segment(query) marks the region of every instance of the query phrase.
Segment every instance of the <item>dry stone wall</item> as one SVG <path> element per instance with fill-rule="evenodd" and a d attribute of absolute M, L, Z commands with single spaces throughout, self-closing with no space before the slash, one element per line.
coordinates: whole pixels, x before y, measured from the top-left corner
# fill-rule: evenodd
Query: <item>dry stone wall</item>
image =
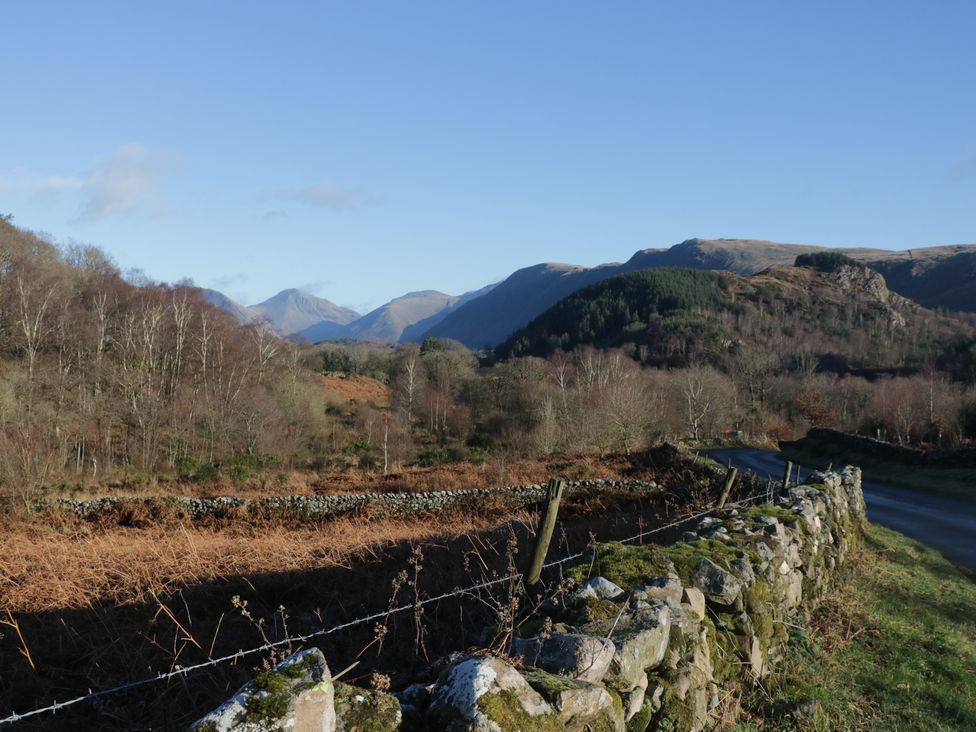
<path fill-rule="evenodd" d="M 168 507 L 195 519 L 207 517 L 221 518 L 235 514 L 272 515 L 311 520 L 327 519 L 369 508 L 378 508 L 398 517 L 428 514 L 451 508 L 476 506 L 490 499 L 500 499 L 515 507 L 534 505 L 546 498 L 546 485 L 530 484 L 487 489 L 386 493 L 368 492 L 337 495 L 309 496 L 305 495 L 246 498 L 231 497 L 201 498 L 180 496 L 144 498 L 108 497 L 86 500 L 60 498 L 54 501 L 39 501 L 34 504 L 34 510 L 54 509 L 73 513 L 83 518 L 90 519 L 120 511 L 128 506 Z M 563 495 L 588 494 L 610 489 L 651 495 L 661 490 L 655 481 L 593 479 L 567 482 Z"/>
<path fill-rule="evenodd" d="M 860 538 L 865 513 L 859 469 L 847 468 L 839 473 L 815 473 L 805 485 L 790 487 L 766 505 L 717 511 L 700 521 L 677 543 L 667 547 L 596 544 L 590 557 L 568 571 L 576 586 L 567 596 L 546 603 L 501 653 L 458 654 L 438 662 L 436 682 L 414 684 L 394 695 L 347 689 L 343 704 L 335 704 L 303 730 L 438 730 L 498 732 L 502 730 L 581 730 L 624 732 L 703 730 L 723 712 L 724 688 L 766 676 L 781 660 L 790 640 L 788 629 L 813 610 L 830 586 L 831 576 Z M 323 659 L 317 655 L 318 670 L 304 681 L 262 685 L 273 689 L 296 688 L 294 695 L 245 687 L 237 696 L 236 716 L 227 714 L 227 704 L 196 724 L 194 730 L 222 730 L 296 728 L 292 721 L 303 699 L 328 672 Z M 267 714 L 269 706 L 281 712 L 279 717 Z M 277 693 L 276 706 L 263 702 Z"/>

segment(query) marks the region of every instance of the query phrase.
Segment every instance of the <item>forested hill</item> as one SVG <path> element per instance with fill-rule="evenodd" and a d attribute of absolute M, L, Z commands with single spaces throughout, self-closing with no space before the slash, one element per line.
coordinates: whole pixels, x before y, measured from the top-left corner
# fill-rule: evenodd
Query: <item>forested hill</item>
<path fill-rule="evenodd" d="M 524 355 L 545 356 L 558 349 L 570 350 L 581 344 L 602 348 L 621 347 L 646 364 L 675 367 L 706 364 L 732 370 L 741 359 L 776 357 L 787 361 L 810 360 L 813 365 L 841 372 L 851 369 L 903 369 L 946 360 L 954 345 L 970 341 L 975 335 L 971 318 L 939 315 L 888 291 L 882 276 L 868 268 L 844 265 L 829 273 L 805 267 L 778 267 L 747 277 L 727 273 L 674 268 L 643 270 L 607 279 L 571 294 L 524 327 L 495 350 L 497 360 Z"/>
<path fill-rule="evenodd" d="M 880 272 L 886 277 L 892 290 L 927 307 L 976 312 L 976 245 L 926 247 L 903 251 L 860 248 L 834 249 L 819 246 L 736 239 L 709 240 L 693 238 L 666 249 L 647 249 L 636 252 L 627 262 L 605 264 L 590 268 L 564 264 L 542 264 L 518 270 L 485 295 L 457 308 L 425 332 L 424 336 L 455 339 L 473 348 L 498 344 L 562 299 L 583 288 L 616 276 L 647 269 L 672 267 L 725 271 L 746 276 L 774 267 L 792 265 L 797 256 L 828 251 L 839 252 Z"/>
<path fill-rule="evenodd" d="M 207 303 L 201 291 L 191 287 L 127 282 L 108 257 L 94 247 L 77 246 L 60 248 L 0 217 L 0 486 L 17 495 L 60 479 L 125 480 L 203 463 L 211 465 L 261 454 L 288 456 L 301 453 L 319 435 L 326 404 L 319 378 L 299 367 L 293 348 L 261 325 L 243 326 L 222 310 Z"/>

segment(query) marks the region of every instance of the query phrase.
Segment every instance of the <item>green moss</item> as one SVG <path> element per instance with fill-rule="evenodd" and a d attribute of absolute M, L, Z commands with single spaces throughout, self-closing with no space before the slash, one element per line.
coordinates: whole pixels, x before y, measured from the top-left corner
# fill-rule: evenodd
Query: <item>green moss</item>
<path fill-rule="evenodd" d="M 609 600 L 590 598 L 583 602 L 579 608 L 579 615 L 582 620 L 589 622 L 603 620 L 612 620 L 617 618 L 621 610 L 621 606 Z"/>
<path fill-rule="evenodd" d="M 737 538 L 734 542 L 701 539 L 693 542 L 680 542 L 668 547 L 664 550 L 667 556 L 672 560 L 676 573 L 686 585 L 691 583 L 693 573 L 696 566 L 702 558 L 707 558 L 723 568 L 728 569 L 731 562 L 744 556 L 748 557 L 753 564 L 758 564 L 760 560 L 759 556 L 751 549 L 744 547 Z"/>
<path fill-rule="evenodd" d="M 345 684 L 337 683 L 335 693 L 335 705 L 337 714 L 342 721 L 345 732 L 390 732 L 399 728 L 400 716 L 400 705 L 396 698 L 391 695 L 375 691 L 365 690 Z M 361 702 L 357 697 L 362 697 Z"/>
<path fill-rule="evenodd" d="M 565 676 L 554 675 L 533 667 L 528 667 L 522 670 L 522 675 L 534 690 L 550 702 L 555 701 L 559 696 L 561 692 L 582 688 L 585 684 Z"/>
<path fill-rule="evenodd" d="M 815 488 L 828 495 L 834 498 L 838 498 L 838 493 L 837 489 L 833 486 L 825 484 L 815 484 L 810 487 Z"/>
<path fill-rule="evenodd" d="M 250 684 L 250 688 L 254 693 L 247 699 L 246 706 L 249 722 L 266 722 L 279 719 L 285 715 L 293 698 L 316 685 L 314 673 L 318 666 L 318 655 L 309 654 L 296 662 L 280 666 L 275 669 L 258 674 Z"/>
<path fill-rule="evenodd" d="M 775 600 L 772 590 L 767 582 L 761 578 L 757 577 L 755 583 L 744 591 L 744 597 L 747 611 L 751 614 L 767 611 L 775 604 Z"/>
<path fill-rule="evenodd" d="M 774 636 L 774 628 L 775 624 L 771 613 L 769 611 L 761 613 L 750 615 L 752 621 L 755 634 L 759 641 L 763 651 L 767 652 Z"/>
<path fill-rule="evenodd" d="M 708 644 L 711 654 L 711 660 L 713 668 L 713 675 L 717 681 L 721 682 L 735 677 L 738 673 L 740 667 L 739 658 L 734 635 L 731 630 L 721 630 L 707 617 L 703 623 L 706 629 Z"/>
<path fill-rule="evenodd" d="M 630 589 L 651 579 L 665 576 L 674 569 L 664 549 L 655 545 L 629 546 L 614 542 L 597 544 L 594 548 L 594 557 L 592 563 L 577 566 L 570 570 L 570 574 L 580 585 L 591 577 L 602 576 L 624 589 Z"/>
<path fill-rule="evenodd" d="M 616 721 L 624 719 L 624 714 L 622 698 L 618 693 L 611 689 L 607 688 L 613 702 L 613 712 L 605 711 L 598 715 L 596 719 L 587 726 L 593 732 L 614 732 L 617 728 Z"/>
<path fill-rule="evenodd" d="M 626 722 L 626 732 L 647 732 L 654 714 L 653 709 L 650 702 L 646 701 L 641 708 L 630 720 Z"/>
<path fill-rule="evenodd" d="M 656 732 L 686 732 L 694 728 L 695 712 L 692 703 L 692 696 L 689 692 L 683 701 L 679 699 L 672 693 L 666 691 L 663 706 L 657 718 L 654 728 Z"/>
<path fill-rule="evenodd" d="M 507 689 L 498 693 L 491 693 L 485 694 L 478 698 L 477 705 L 483 714 L 498 725 L 503 731 L 562 732 L 564 727 L 558 716 L 554 714 L 535 716 L 529 715 L 524 709 L 515 693 Z"/>
<path fill-rule="evenodd" d="M 781 622 L 774 621 L 773 621 L 773 641 L 778 645 L 782 645 L 787 643 L 789 639 L 789 635 L 787 631 L 787 627 Z"/>
<path fill-rule="evenodd" d="M 770 516 L 774 517 L 784 524 L 796 521 L 798 517 L 796 513 L 788 509 L 768 504 L 763 505 L 753 506 L 745 509 L 741 512 L 746 516 L 753 519 Z"/>
<path fill-rule="evenodd" d="M 300 670 L 297 676 L 293 675 L 295 667 L 303 664 L 296 664 L 283 669 L 264 672 L 258 675 L 252 683 L 252 688 L 256 691 L 247 700 L 246 705 L 249 721 L 257 722 L 278 719 L 286 715 L 291 700 L 294 696 L 313 686 L 313 682 L 294 683 L 296 679 L 301 678 L 304 672 Z"/>
<path fill-rule="evenodd" d="M 805 574 L 801 582 L 802 588 L 802 605 L 809 608 L 816 604 L 816 593 L 813 581 L 808 577 Z"/>
<path fill-rule="evenodd" d="M 311 672 L 316 668 L 317 664 L 316 656 L 312 654 L 308 654 L 299 661 L 279 669 L 277 672 L 291 679 L 296 679 L 303 678 L 306 674 Z"/>

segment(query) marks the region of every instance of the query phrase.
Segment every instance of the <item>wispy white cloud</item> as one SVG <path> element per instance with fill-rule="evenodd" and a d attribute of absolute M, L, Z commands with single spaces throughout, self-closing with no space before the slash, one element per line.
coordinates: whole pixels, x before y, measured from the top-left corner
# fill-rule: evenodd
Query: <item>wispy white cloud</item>
<path fill-rule="evenodd" d="M 161 201 L 159 191 L 161 179 L 177 163 L 177 157 L 170 152 L 151 150 L 139 144 L 127 144 L 116 149 L 103 158 L 90 174 L 82 176 L 35 176 L 22 173 L 0 178 L 0 191 L 24 192 L 41 198 L 58 197 L 70 194 L 81 196 L 78 219 L 94 221 L 112 217 L 139 215 L 153 217 L 165 215 L 171 212 Z"/>
<path fill-rule="evenodd" d="M 360 191 L 346 190 L 327 184 L 319 184 L 294 191 L 289 196 L 290 200 L 318 208 L 341 210 L 358 208 L 375 202 L 375 197 Z"/>
<path fill-rule="evenodd" d="M 249 281 L 249 276 L 243 272 L 225 275 L 211 280 L 209 286 L 214 289 L 221 290 L 235 286 L 246 285 Z"/>
<path fill-rule="evenodd" d="M 297 289 L 310 294 L 321 295 L 330 286 L 336 284 L 335 280 L 324 279 L 309 282 L 299 285 Z"/>
<path fill-rule="evenodd" d="M 138 144 L 130 144 L 118 148 L 105 158 L 84 186 L 86 200 L 82 208 L 81 218 L 96 220 L 114 216 L 142 215 L 159 216 L 172 212 L 161 203 L 158 192 L 160 180 L 175 164 L 176 158 L 172 153 L 150 150 Z"/>
<path fill-rule="evenodd" d="M 281 204 L 299 204 L 317 209 L 339 211 L 356 209 L 379 203 L 380 199 L 375 195 L 364 191 L 344 188 L 328 183 L 320 183 L 305 187 L 263 192 L 255 197 L 255 202 L 262 204 L 274 203 Z M 279 207 L 266 212 L 262 217 L 266 220 L 285 217 L 286 212 Z"/>
<path fill-rule="evenodd" d="M 83 185 L 83 181 L 75 177 L 57 176 L 40 177 L 20 172 L 0 177 L 0 192 L 24 192 L 39 195 L 55 194 L 80 189 Z"/>

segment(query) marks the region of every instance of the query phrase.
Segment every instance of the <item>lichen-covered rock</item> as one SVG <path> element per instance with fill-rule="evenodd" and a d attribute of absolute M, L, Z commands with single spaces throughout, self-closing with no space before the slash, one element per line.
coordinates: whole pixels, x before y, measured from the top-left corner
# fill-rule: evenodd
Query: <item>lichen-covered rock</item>
<path fill-rule="evenodd" d="M 594 577 L 585 582 L 573 596 L 574 598 L 583 599 L 591 598 L 595 599 L 615 601 L 622 599 L 626 594 L 624 590 L 614 583 L 602 577 Z"/>
<path fill-rule="evenodd" d="M 613 648 L 613 656 L 609 671 L 603 680 L 605 684 L 620 692 L 629 692 L 636 688 L 648 669 L 656 668 L 663 660 L 667 651 L 671 628 L 671 609 L 666 605 L 658 605 L 638 612 L 619 621 L 601 621 L 584 625 L 580 631 L 597 636 L 609 637 Z"/>
<path fill-rule="evenodd" d="M 765 661 L 761 644 L 758 638 L 754 635 L 750 637 L 748 648 L 748 653 L 747 657 L 750 670 L 755 678 L 761 678 L 765 672 Z"/>
<path fill-rule="evenodd" d="M 681 601 L 681 606 L 683 610 L 699 621 L 704 620 L 706 607 L 705 597 L 700 589 L 693 587 L 686 587 L 683 591 Z"/>
<path fill-rule="evenodd" d="M 785 573 L 781 575 L 777 583 L 778 589 L 778 595 L 781 599 L 782 605 L 788 610 L 793 610 L 801 606 L 803 598 L 803 580 L 804 576 L 801 571 L 788 569 Z"/>
<path fill-rule="evenodd" d="M 335 690 L 325 658 L 318 649 L 313 648 L 293 655 L 277 665 L 270 671 L 262 673 L 243 687 L 229 700 L 212 712 L 199 720 L 190 727 L 191 732 L 270 732 L 276 730 L 288 730 L 292 732 L 335 732 L 336 720 L 334 701 Z"/>
<path fill-rule="evenodd" d="M 430 727 L 451 732 L 498 732 L 502 730 L 538 730 L 542 732 L 554 732 L 563 728 L 554 710 L 514 667 L 498 658 L 490 657 L 473 657 L 460 662 L 448 669 L 433 690 L 431 704 L 426 716 Z"/>
<path fill-rule="evenodd" d="M 629 722 L 642 708 L 644 704 L 646 693 L 649 683 L 648 678 L 646 673 L 644 673 L 635 688 L 627 694 L 623 695 L 625 720 Z"/>
<path fill-rule="evenodd" d="M 683 588 L 680 578 L 672 573 L 667 576 L 650 580 L 646 585 L 639 587 L 635 590 L 635 596 L 659 600 L 673 607 L 680 606 Z"/>
<path fill-rule="evenodd" d="M 708 600 L 719 605 L 726 606 L 732 606 L 740 595 L 743 585 L 742 581 L 732 573 L 724 569 L 706 557 L 702 557 L 694 569 L 693 584 L 700 589 Z"/>
<path fill-rule="evenodd" d="M 513 643 L 513 655 L 522 656 L 526 664 L 539 667 L 551 673 L 569 676 L 570 678 L 597 683 L 606 676 L 614 657 L 614 644 L 605 639 L 583 634 L 555 633 L 546 638 L 536 637 L 524 639 L 515 639 Z"/>
<path fill-rule="evenodd" d="M 755 583 L 755 573 L 751 562 L 747 556 L 744 556 L 734 560 L 730 564 L 731 571 L 739 577 L 745 585 L 750 586 Z"/>
<path fill-rule="evenodd" d="M 335 695 L 336 725 L 336 732 L 393 732 L 399 729 L 402 719 L 400 703 L 393 695 L 378 691 L 362 689 L 342 683 L 336 683 Z"/>
<path fill-rule="evenodd" d="M 529 669 L 523 670 L 523 675 L 533 688 L 541 694 L 555 709 L 564 728 L 572 732 L 597 729 L 609 731 L 624 732 L 624 715 L 622 705 L 607 689 L 600 685 L 553 675 L 539 669 Z"/>
<path fill-rule="evenodd" d="M 707 630 L 703 628 L 700 632 L 692 637 L 685 653 L 678 661 L 665 692 L 662 715 L 658 722 L 657 729 L 678 732 L 696 732 L 704 728 L 708 721 L 711 687 L 714 680 L 711 657 L 712 647 L 708 639 Z"/>

